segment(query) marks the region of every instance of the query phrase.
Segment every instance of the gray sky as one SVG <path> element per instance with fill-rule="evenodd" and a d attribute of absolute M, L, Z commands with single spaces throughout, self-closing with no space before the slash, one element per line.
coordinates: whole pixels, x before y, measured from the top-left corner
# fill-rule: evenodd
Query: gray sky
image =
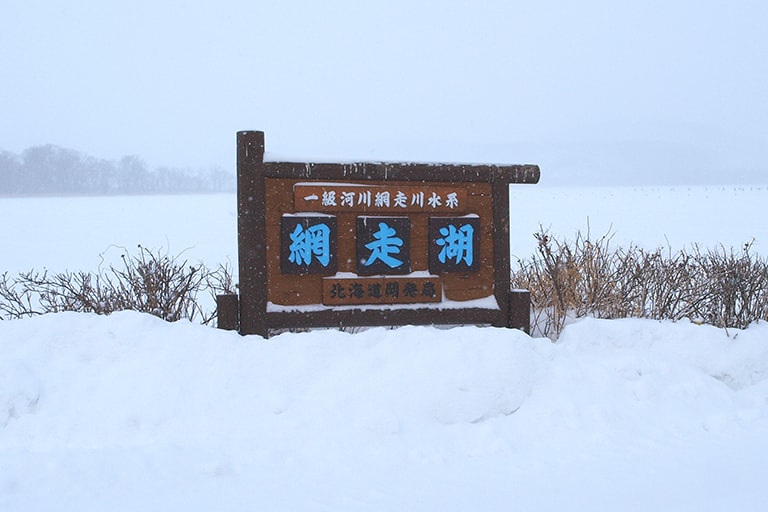
<path fill-rule="evenodd" d="M 1 0 L 0 11 L 0 149 L 18 152 L 32 145 L 51 143 L 112 160 L 133 153 L 156 165 L 207 167 L 217 165 L 234 171 L 236 131 L 247 129 L 265 130 L 269 152 L 299 157 L 522 163 L 540 163 L 544 184 L 611 181 L 633 183 L 768 182 L 768 2 L 740 0 L 505 1 L 399 0 L 373 3 L 360 0 L 219 0 L 215 1 L 137 0 Z"/>

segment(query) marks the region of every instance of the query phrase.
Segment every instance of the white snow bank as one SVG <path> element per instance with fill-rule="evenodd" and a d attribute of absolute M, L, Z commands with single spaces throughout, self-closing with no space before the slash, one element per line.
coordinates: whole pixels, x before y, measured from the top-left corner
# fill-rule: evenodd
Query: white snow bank
<path fill-rule="evenodd" d="M 725 331 L 705 326 L 636 320 L 584 320 L 567 327 L 558 345 L 506 329 L 405 327 L 397 330 L 373 329 L 356 334 L 329 331 L 280 335 L 268 341 L 182 322 L 169 324 L 149 316 L 126 312 L 108 316 L 60 314 L 0 323 L 0 510 L 698 510 L 763 510 L 768 494 L 762 478 L 768 461 L 768 326 L 761 324 L 744 331 Z"/>
<path fill-rule="evenodd" d="M 354 335 L 332 331 L 281 335 L 267 342 L 258 337 L 248 337 L 182 322 L 170 324 L 150 316 L 124 312 L 108 316 L 60 314 L 0 324 L 4 356 L 0 370 L 5 382 L 0 400 L 0 423 L 7 433 L 24 432 L 26 447 L 35 449 L 171 442 L 195 442 L 222 437 L 244 439 L 265 436 L 292 436 L 306 429 L 391 431 L 402 424 L 415 425 L 470 423 L 517 410 L 530 388 L 535 354 L 531 339 L 516 331 L 465 329 L 439 330 L 411 327 L 394 330 L 377 329 Z"/>

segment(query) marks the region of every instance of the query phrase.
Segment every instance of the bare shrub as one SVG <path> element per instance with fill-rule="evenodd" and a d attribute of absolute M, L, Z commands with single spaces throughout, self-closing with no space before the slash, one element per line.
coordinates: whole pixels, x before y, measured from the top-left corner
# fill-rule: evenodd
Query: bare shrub
<path fill-rule="evenodd" d="M 768 262 L 755 256 L 751 252 L 752 241 L 744 245 L 739 253 L 723 248 L 702 252 L 696 247 L 693 258 L 702 270 L 703 276 L 697 296 L 699 300 L 692 304 L 692 314 L 700 318 L 705 322 L 722 327 L 746 328 L 750 324 L 758 320 L 768 320 Z"/>
<path fill-rule="evenodd" d="M 691 250 L 665 254 L 661 248 L 651 252 L 635 246 L 624 248 L 611 248 L 611 233 L 594 240 L 578 232 L 573 241 L 558 240 L 542 228 L 534 235 L 538 243 L 536 253 L 529 260 L 519 260 L 517 269 L 512 272 L 512 287 L 530 289 L 532 305 L 532 333 L 555 340 L 569 320 L 581 317 L 614 318 L 637 317 L 677 321 L 685 318 L 722 327 L 744 328 L 757 320 L 768 320 L 768 263 L 751 252 L 751 243 L 745 244 L 740 251 L 720 249 L 703 251 L 696 245 Z"/>
<path fill-rule="evenodd" d="M 70 311 L 106 314 L 122 310 L 131 310 L 145 312 L 169 321 L 176 321 L 181 319 L 198 320 L 207 325 L 216 317 L 215 311 L 206 313 L 200 306 L 199 295 L 208 292 L 212 295 L 219 293 L 231 293 L 234 288 L 230 266 L 221 265 L 213 272 L 201 264 L 193 265 L 177 256 L 173 257 L 138 245 L 138 254 L 132 255 L 127 251 L 121 255 L 120 264 L 111 266 L 95 274 L 84 272 L 67 272 L 50 274 L 46 271 L 29 271 L 12 278 L 5 273 L 0 281 L 0 319 L 20 318 L 51 312 Z"/>

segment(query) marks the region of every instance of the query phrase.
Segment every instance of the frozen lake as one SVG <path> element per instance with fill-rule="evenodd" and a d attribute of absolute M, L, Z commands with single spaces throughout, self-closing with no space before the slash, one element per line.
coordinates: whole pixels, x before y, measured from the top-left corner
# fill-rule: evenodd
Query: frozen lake
<path fill-rule="evenodd" d="M 237 266 L 237 225 L 236 196 L 232 194 L 217 195 L 54 198 L 0 198 L 0 216 L 6 220 L 0 236 L 0 271 L 16 272 L 44 268 L 55 271 L 96 270 L 103 260 L 120 256 L 124 247 L 135 253 L 138 244 L 174 255 L 181 253 L 192 262 L 202 261 L 211 268 L 228 261 Z M 704 247 L 737 247 L 754 239 L 753 251 L 768 253 L 768 223 L 764 222 L 768 201 L 768 186 L 668 187 L 552 187 L 533 185 L 512 185 L 510 189 L 511 249 L 512 259 L 529 257 L 537 248 L 533 234 L 542 226 L 558 237 L 573 238 L 577 231 L 590 232 L 593 239 L 612 231 L 614 245 L 636 244 L 649 249 L 668 246 L 675 250 L 697 243 Z"/>

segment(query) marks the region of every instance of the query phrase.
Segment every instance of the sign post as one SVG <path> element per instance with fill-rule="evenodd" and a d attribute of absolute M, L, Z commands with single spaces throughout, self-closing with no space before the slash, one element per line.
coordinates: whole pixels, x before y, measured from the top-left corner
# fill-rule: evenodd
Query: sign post
<path fill-rule="evenodd" d="M 521 327 L 520 302 L 510 298 L 509 222 L 509 183 L 538 183 L 540 171 L 536 165 L 459 165 L 396 163 L 309 163 L 264 161 L 264 132 L 246 131 L 237 133 L 239 282 L 239 333 L 268 337 L 272 329 L 422 324 L 487 324 L 503 327 Z M 516 308 L 516 317 L 511 312 L 510 304 Z"/>

